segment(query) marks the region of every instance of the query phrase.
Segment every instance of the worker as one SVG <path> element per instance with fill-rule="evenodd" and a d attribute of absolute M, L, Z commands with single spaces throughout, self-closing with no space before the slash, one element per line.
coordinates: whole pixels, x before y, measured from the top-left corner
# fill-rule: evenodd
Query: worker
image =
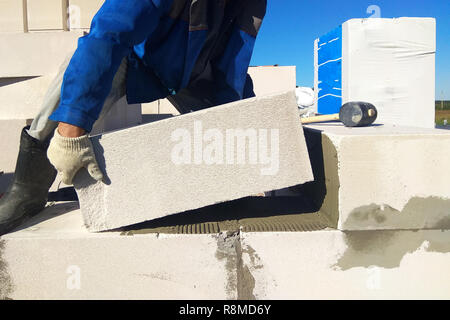
<path fill-rule="evenodd" d="M 7 233 L 34 215 L 42 211 L 46 204 L 49 190 L 59 171 L 64 183 L 70 185 L 78 169 L 85 168 L 94 179 L 103 180 L 103 174 L 96 161 L 89 135 L 95 122 L 106 115 L 116 101 L 126 95 L 129 104 L 150 102 L 167 97 L 182 114 L 246 98 L 253 96 L 252 84 L 247 72 L 257 35 L 266 11 L 267 0 L 106 0 L 92 20 L 90 33 L 79 39 L 76 51 L 61 67 L 60 71 L 50 86 L 40 111 L 29 127 L 25 127 L 21 133 L 19 154 L 12 183 L 0 201 L 0 235 Z"/>

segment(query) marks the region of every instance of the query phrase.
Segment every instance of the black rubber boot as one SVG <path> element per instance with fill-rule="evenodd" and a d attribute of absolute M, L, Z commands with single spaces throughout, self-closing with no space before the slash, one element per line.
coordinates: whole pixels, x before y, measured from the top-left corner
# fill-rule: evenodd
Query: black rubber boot
<path fill-rule="evenodd" d="M 20 147 L 14 177 L 12 182 L 5 194 L 0 199 L 0 235 L 8 233 L 28 219 L 44 209 L 47 201 L 48 191 L 55 179 L 57 172 L 50 163 L 46 154 L 49 142 L 44 143 L 28 135 L 27 130 L 30 127 L 25 127 L 22 131 L 20 142 Z"/>

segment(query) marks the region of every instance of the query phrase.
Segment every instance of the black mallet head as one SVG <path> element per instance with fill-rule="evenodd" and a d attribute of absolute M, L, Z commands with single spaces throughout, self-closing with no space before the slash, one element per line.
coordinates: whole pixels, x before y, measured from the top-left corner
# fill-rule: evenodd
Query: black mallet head
<path fill-rule="evenodd" d="M 364 102 L 348 102 L 342 106 L 339 115 L 340 120 L 345 126 L 350 127 L 359 127 L 368 126 L 372 124 L 377 118 L 378 113 L 376 107 L 370 103 Z"/>

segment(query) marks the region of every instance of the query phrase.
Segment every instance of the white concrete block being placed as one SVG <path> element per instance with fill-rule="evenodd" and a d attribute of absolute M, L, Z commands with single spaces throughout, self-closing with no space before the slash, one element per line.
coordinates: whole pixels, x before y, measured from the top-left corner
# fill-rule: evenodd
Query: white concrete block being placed
<path fill-rule="evenodd" d="M 114 132 L 92 138 L 98 161 L 106 176 L 105 182 L 94 182 L 85 170 L 81 170 L 74 182 L 79 196 L 81 208 L 87 226 L 90 231 L 108 230 L 222 202 L 304 183 L 313 179 L 310 163 L 297 108 L 294 91 L 281 94 L 244 100 L 124 130 Z"/>
<path fill-rule="evenodd" d="M 328 216 L 332 226 L 342 230 L 395 229 L 450 229 L 450 172 L 448 168 L 450 161 L 450 132 L 446 130 L 402 127 L 386 125 L 358 128 L 347 128 L 340 124 L 318 124 L 305 126 L 305 132 L 316 182 L 310 184 L 305 190 L 320 208 L 321 212 Z"/>

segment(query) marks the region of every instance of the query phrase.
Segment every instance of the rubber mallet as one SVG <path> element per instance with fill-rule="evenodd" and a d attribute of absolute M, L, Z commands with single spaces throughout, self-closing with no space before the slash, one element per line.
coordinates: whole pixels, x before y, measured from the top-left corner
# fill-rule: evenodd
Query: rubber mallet
<path fill-rule="evenodd" d="M 372 124 L 376 119 L 378 114 L 377 110 L 375 106 L 369 103 L 365 102 L 348 102 L 342 106 L 339 113 L 335 114 L 316 116 L 311 117 L 307 118 L 302 118 L 301 121 L 304 124 L 315 123 L 340 120 L 346 127 L 359 127 L 368 126 Z"/>

